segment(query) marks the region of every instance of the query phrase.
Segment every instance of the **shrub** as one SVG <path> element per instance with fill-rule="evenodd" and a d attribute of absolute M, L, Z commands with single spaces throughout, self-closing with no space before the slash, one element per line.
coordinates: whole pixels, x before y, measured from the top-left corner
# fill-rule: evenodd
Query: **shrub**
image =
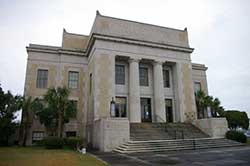
<path fill-rule="evenodd" d="M 41 139 L 43 140 L 35 141 L 33 144 L 36 146 L 44 146 L 45 144 L 45 139 Z"/>
<path fill-rule="evenodd" d="M 44 144 L 46 149 L 61 149 L 63 146 L 64 142 L 62 138 L 52 136 L 50 137 L 46 137 L 44 140 Z"/>
<path fill-rule="evenodd" d="M 227 130 L 226 137 L 228 139 L 229 139 L 237 141 L 242 143 L 246 143 L 247 139 L 247 138 L 244 134 L 244 133 L 238 131 L 232 130 L 228 131 Z"/>
<path fill-rule="evenodd" d="M 79 137 L 69 137 L 64 139 L 65 146 L 71 149 L 77 149 L 77 147 L 83 147 L 84 146 L 84 142 L 83 139 L 82 139 Z"/>

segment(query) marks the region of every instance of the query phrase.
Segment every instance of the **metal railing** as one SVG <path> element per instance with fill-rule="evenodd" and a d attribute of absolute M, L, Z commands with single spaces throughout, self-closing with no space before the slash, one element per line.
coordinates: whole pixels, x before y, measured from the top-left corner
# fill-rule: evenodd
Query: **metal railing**
<path fill-rule="evenodd" d="M 167 132 L 167 126 L 168 122 L 163 120 L 159 115 L 155 115 L 155 118 L 157 122 L 160 121 L 160 123 L 156 123 L 159 125 L 164 128 L 165 132 Z"/>
<path fill-rule="evenodd" d="M 184 130 L 182 129 L 183 130 L 179 130 L 173 129 L 175 130 L 169 130 L 170 126 L 169 124 L 168 126 L 168 122 L 163 120 L 159 115 L 155 115 L 156 119 L 156 121 L 160 121 L 160 123 L 156 123 L 159 125 L 164 128 L 165 132 L 168 132 L 166 133 L 170 134 L 171 137 L 175 139 L 184 139 L 185 137 Z"/>

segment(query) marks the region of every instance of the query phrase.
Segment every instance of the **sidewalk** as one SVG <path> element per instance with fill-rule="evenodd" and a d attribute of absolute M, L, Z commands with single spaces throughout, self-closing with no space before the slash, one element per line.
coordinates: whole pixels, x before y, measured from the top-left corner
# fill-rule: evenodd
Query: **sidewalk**
<path fill-rule="evenodd" d="M 188 165 L 189 166 L 212 166 L 216 165 L 227 166 L 235 166 L 241 165 L 243 166 L 250 165 L 250 146 L 242 146 L 244 147 L 224 148 L 218 148 L 198 150 L 179 151 L 157 152 L 142 153 L 124 154 L 115 153 L 111 152 L 107 153 L 99 152 L 91 152 L 96 156 L 106 162 L 111 166 L 160 166 L 167 165 L 184 166 Z"/>

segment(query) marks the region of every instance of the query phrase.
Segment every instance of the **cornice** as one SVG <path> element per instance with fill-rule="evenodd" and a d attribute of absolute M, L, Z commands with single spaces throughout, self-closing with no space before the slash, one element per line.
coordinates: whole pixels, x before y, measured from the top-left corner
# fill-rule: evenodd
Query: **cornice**
<path fill-rule="evenodd" d="M 178 46 L 174 45 L 158 43 L 146 41 L 134 39 L 121 37 L 116 36 L 112 36 L 100 34 L 95 34 L 95 33 L 91 35 L 90 41 L 90 43 L 92 38 L 96 39 L 110 41 L 123 43 L 132 44 L 138 45 L 151 47 L 155 48 L 159 48 L 166 49 L 170 50 L 183 52 L 192 53 L 194 49 L 193 48 L 185 47 Z M 87 49 L 89 48 L 88 46 Z"/>
<path fill-rule="evenodd" d="M 198 70 L 202 70 L 205 71 L 209 68 L 207 67 L 203 64 L 192 63 L 192 69 Z"/>
<path fill-rule="evenodd" d="M 55 47 L 51 46 L 53 47 L 48 46 L 36 45 L 31 44 L 30 46 L 26 47 L 28 53 L 29 52 L 39 52 L 43 53 L 60 54 L 64 54 L 78 56 L 86 56 L 86 55 L 85 51 L 72 50 L 68 49 L 64 49 L 60 47 Z"/>
<path fill-rule="evenodd" d="M 140 40 L 128 38 L 99 34 L 93 33 L 90 37 L 88 43 L 87 48 L 86 50 L 82 50 L 64 49 L 61 47 L 48 46 L 31 44 L 27 48 L 26 46 L 27 52 L 39 52 L 46 53 L 59 54 L 63 54 L 79 56 L 89 56 L 89 54 L 91 50 L 96 39 L 99 40 L 110 41 L 122 43 L 137 45 L 150 47 L 155 48 L 167 49 L 168 50 L 184 52 L 188 53 L 192 53 L 194 49 L 193 48 L 177 46 L 175 45 L 158 43 Z"/>

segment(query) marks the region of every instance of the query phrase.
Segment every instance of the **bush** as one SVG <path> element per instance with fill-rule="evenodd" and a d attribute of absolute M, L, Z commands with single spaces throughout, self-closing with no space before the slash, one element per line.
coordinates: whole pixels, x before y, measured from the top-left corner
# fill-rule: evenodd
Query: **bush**
<path fill-rule="evenodd" d="M 237 141 L 242 143 L 246 143 L 247 139 L 247 138 L 244 134 L 244 133 L 238 131 L 230 130 L 231 131 L 227 131 L 226 136 L 227 139 L 229 139 Z"/>
<path fill-rule="evenodd" d="M 83 139 L 82 139 L 78 137 L 67 137 L 69 138 L 65 138 L 64 141 L 66 147 L 72 149 L 77 149 L 77 147 L 83 147 L 84 146 L 84 142 Z"/>
<path fill-rule="evenodd" d="M 61 149 L 63 146 L 64 142 L 62 138 L 51 136 L 53 137 L 46 137 L 44 140 L 44 144 L 46 149 Z"/>
<path fill-rule="evenodd" d="M 35 141 L 33 144 L 33 145 L 38 146 L 44 146 L 45 144 L 45 139 L 41 139 L 43 140 Z"/>

